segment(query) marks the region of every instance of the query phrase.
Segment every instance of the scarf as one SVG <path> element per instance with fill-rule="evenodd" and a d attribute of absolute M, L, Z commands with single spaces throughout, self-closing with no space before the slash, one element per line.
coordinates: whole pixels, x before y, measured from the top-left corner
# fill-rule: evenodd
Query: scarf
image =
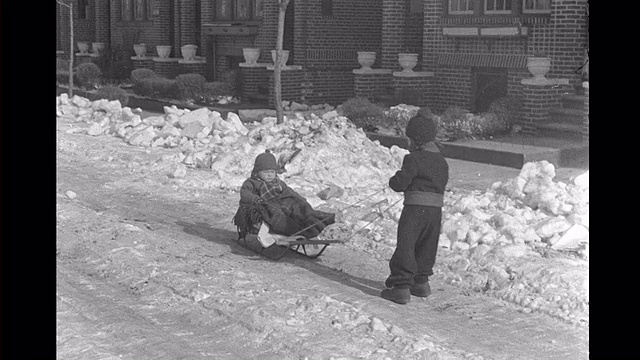
<path fill-rule="evenodd" d="M 443 149 L 443 145 L 440 142 L 436 141 L 430 141 L 418 146 L 416 146 L 412 141 L 412 147 L 408 150 L 413 151 L 418 151 L 422 150 L 432 152 L 439 153 Z"/>
<path fill-rule="evenodd" d="M 278 196 L 282 193 L 283 189 L 276 177 L 272 182 L 267 182 L 258 177 L 261 184 L 259 189 L 260 193 L 260 197 L 264 198 L 266 200 L 270 200 Z"/>

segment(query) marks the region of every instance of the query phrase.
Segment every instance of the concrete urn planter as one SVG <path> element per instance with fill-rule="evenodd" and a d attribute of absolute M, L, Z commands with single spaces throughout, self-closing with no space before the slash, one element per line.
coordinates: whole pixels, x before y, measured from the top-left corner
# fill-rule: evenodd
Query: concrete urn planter
<path fill-rule="evenodd" d="M 243 48 L 243 54 L 245 61 L 245 63 L 250 64 L 256 64 L 259 57 L 261 51 L 260 48 Z"/>
<path fill-rule="evenodd" d="M 418 54 L 414 53 L 399 53 L 398 56 L 398 60 L 403 72 L 407 73 L 408 72 L 413 72 L 413 68 L 417 65 L 418 59 Z"/>
<path fill-rule="evenodd" d="M 376 57 L 376 52 L 369 52 L 364 51 L 360 52 L 357 52 L 358 56 L 358 61 L 361 66 L 362 71 L 363 70 L 372 70 L 371 66 L 375 63 Z"/>
<path fill-rule="evenodd" d="M 103 53 L 105 47 L 105 43 L 103 42 L 93 42 L 92 45 L 92 49 L 93 53 L 99 55 Z"/>
<path fill-rule="evenodd" d="M 77 46 L 81 54 L 87 54 L 89 50 L 89 42 L 83 41 L 79 41 L 78 43 L 77 41 Z"/>
<path fill-rule="evenodd" d="M 289 50 L 282 50 L 283 61 L 283 65 L 286 65 L 289 55 Z M 275 65 L 276 59 L 276 50 L 271 50 L 272 58 Z"/>
<path fill-rule="evenodd" d="M 170 46 L 162 45 L 158 45 L 157 47 L 156 45 L 156 49 L 159 57 L 164 59 L 169 57 L 172 47 Z"/>
<path fill-rule="evenodd" d="M 146 56 L 147 48 L 146 44 L 142 43 L 138 44 L 135 44 L 133 45 L 135 53 L 138 58 L 141 58 Z"/>
<path fill-rule="evenodd" d="M 532 75 L 534 79 L 539 80 L 546 80 L 545 75 L 550 71 L 551 61 L 549 57 L 541 57 L 535 56 L 537 57 L 527 57 L 527 68 Z"/>
<path fill-rule="evenodd" d="M 195 45 L 189 44 L 181 47 L 181 53 L 184 59 L 188 61 L 193 60 L 195 59 L 196 53 L 198 47 Z"/>

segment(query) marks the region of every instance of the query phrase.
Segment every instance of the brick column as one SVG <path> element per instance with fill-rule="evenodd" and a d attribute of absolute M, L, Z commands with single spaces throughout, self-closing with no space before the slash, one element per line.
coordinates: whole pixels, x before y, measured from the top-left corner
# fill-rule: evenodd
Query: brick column
<path fill-rule="evenodd" d="M 385 93 L 385 89 L 393 82 L 392 77 L 392 69 L 376 69 L 368 70 L 356 69 L 353 70 L 354 78 L 354 93 L 355 97 L 366 98 L 371 101 L 373 101 L 377 98 Z"/>
<path fill-rule="evenodd" d="M 241 95 L 243 100 L 249 100 L 252 94 L 253 95 L 259 94 L 259 86 L 269 86 L 270 71 L 266 69 L 269 64 L 263 63 L 258 63 L 250 65 L 243 63 L 239 64 L 242 74 Z"/>
<path fill-rule="evenodd" d="M 131 56 L 133 67 L 133 69 L 137 69 L 144 68 L 154 70 L 154 62 L 152 57 L 141 57 L 133 56 L 132 58 Z"/>
<path fill-rule="evenodd" d="M 197 73 L 202 75 L 206 77 L 206 60 L 197 58 L 194 60 L 179 60 L 178 63 L 184 67 L 188 72 L 193 73 Z"/>
<path fill-rule="evenodd" d="M 108 45 L 110 41 L 109 36 L 109 0 L 95 0 L 95 42 L 103 42 Z"/>
<path fill-rule="evenodd" d="M 434 76 L 434 72 L 406 72 L 401 71 L 393 73 L 394 94 L 397 98 L 403 89 L 408 89 L 417 91 L 420 95 L 420 103 L 415 105 L 424 106 L 428 103 L 427 99 L 433 83 Z"/>
<path fill-rule="evenodd" d="M 176 68 L 180 66 L 178 58 L 165 58 L 167 59 L 159 58 L 153 58 L 154 67 L 153 69 L 156 74 L 165 77 L 169 77 L 170 73 Z"/>
<path fill-rule="evenodd" d="M 432 0 L 428 1 L 425 1 L 424 8 L 423 43 L 422 52 L 422 70 L 433 70 L 437 68 L 438 62 L 438 53 L 443 51 L 444 41 L 445 43 L 444 37 L 442 34 L 442 28 L 440 24 L 440 20 L 444 12 L 443 1 Z"/>
<path fill-rule="evenodd" d="M 70 9 L 60 4 L 56 4 L 59 10 L 60 22 L 60 50 L 64 50 L 67 55 L 74 51 L 74 48 L 70 48 L 70 32 L 69 13 Z"/>
<path fill-rule="evenodd" d="M 549 121 L 549 109 L 556 108 L 561 105 L 561 98 L 564 93 L 570 92 L 572 88 L 569 84 L 568 80 L 556 80 L 548 79 L 540 82 L 532 79 L 525 79 L 521 81 L 522 87 L 522 109 L 521 120 L 522 132 L 528 134 L 536 135 L 537 131 L 537 124 Z"/>
<path fill-rule="evenodd" d="M 395 69 L 399 68 L 398 60 L 397 56 L 403 49 L 406 9 L 407 0 L 382 0 L 382 15 L 383 21 L 381 51 L 382 68 L 389 69 Z"/>
<path fill-rule="evenodd" d="M 304 78 L 304 72 L 301 66 L 287 66 L 282 68 L 281 76 L 282 100 L 285 101 L 291 101 L 302 102 L 302 85 Z M 274 81 L 273 64 L 266 68 L 270 70 L 269 79 L 269 106 L 275 107 Z"/>
<path fill-rule="evenodd" d="M 180 47 L 186 45 L 191 44 L 196 45 L 196 37 L 195 35 L 197 31 L 195 21 L 195 0 L 181 0 L 179 5 L 180 7 L 180 41 L 179 43 Z M 179 50 L 178 46 L 176 50 Z"/>
<path fill-rule="evenodd" d="M 589 82 L 584 82 L 583 85 L 585 97 L 584 105 L 585 111 L 583 126 L 583 141 L 589 141 Z"/>

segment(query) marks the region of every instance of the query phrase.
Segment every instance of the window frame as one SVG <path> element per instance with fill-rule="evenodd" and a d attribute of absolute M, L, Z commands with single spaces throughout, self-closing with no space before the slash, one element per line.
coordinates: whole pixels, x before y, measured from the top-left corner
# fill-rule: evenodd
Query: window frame
<path fill-rule="evenodd" d="M 475 15 L 476 11 L 475 6 L 476 1 L 474 0 L 465 0 L 463 1 L 468 1 L 468 4 L 470 4 L 472 9 L 470 10 L 454 10 L 456 11 L 451 10 L 451 6 L 452 0 L 445 0 L 446 4 L 447 14 L 450 15 L 458 16 L 463 15 L 461 16 Z M 453 0 L 457 2 L 462 1 L 460 0 Z"/>
<path fill-rule="evenodd" d="M 483 15 L 514 15 L 515 13 L 514 5 L 514 1 L 510 0 L 504 0 L 504 4 L 510 3 L 511 5 L 511 10 L 487 10 L 487 6 L 489 2 L 493 2 L 495 7 L 497 0 L 482 0 L 483 6 L 482 16 Z"/>
<path fill-rule="evenodd" d="M 263 18 L 265 0 L 246 0 L 248 4 L 247 8 L 248 10 L 248 17 L 238 17 L 238 1 L 244 1 L 242 0 L 211 0 L 213 7 L 213 23 L 227 23 L 231 22 L 246 23 L 251 23 L 259 21 Z M 223 2 L 228 5 L 227 16 L 221 17 L 220 14 L 220 7 Z"/>
<path fill-rule="evenodd" d="M 132 21 L 139 22 L 143 21 L 147 21 L 149 17 L 149 1 L 147 0 L 133 0 Z M 141 7 L 141 17 L 138 17 L 138 11 Z"/>
<path fill-rule="evenodd" d="M 87 8 L 89 4 L 88 5 L 88 0 L 78 0 L 77 5 L 77 14 L 76 19 L 81 20 L 88 20 L 88 13 Z"/>
<path fill-rule="evenodd" d="M 527 14 L 535 14 L 533 15 L 542 14 L 550 14 L 551 12 L 551 1 L 553 0 L 548 0 L 549 8 L 546 10 L 535 10 L 537 9 L 527 10 L 526 7 L 526 1 L 528 0 L 522 0 L 520 4 L 521 6 L 521 13 L 526 15 Z M 536 2 L 540 0 L 538 0 L 531 0 Z"/>
<path fill-rule="evenodd" d="M 151 0 L 119 0 L 119 21 L 125 23 L 139 23 L 146 22 L 150 20 L 152 16 L 151 11 Z M 141 1 L 141 14 L 137 11 L 140 7 L 139 6 L 139 1 Z"/>

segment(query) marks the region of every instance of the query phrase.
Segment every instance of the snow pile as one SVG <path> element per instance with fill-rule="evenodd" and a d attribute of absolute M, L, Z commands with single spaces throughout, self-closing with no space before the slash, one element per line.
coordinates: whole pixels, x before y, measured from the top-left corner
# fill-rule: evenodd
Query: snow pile
<path fill-rule="evenodd" d="M 549 246 L 555 249 L 584 247 L 588 244 L 589 212 L 589 199 L 588 172 L 575 179 L 573 184 L 552 181 L 555 174 L 554 166 L 546 161 L 526 163 L 517 177 L 504 182 L 496 182 L 485 192 L 475 192 L 468 194 L 452 194 L 446 197 L 441 239 L 441 245 L 456 249 L 467 250 L 482 243 L 490 246 L 503 245 L 526 244 L 530 246 Z"/>
<path fill-rule="evenodd" d="M 576 323 L 588 323 L 589 281 L 588 257 L 589 250 L 589 171 L 573 179 L 571 184 L 553 181 L 555 170 L 552 164 L 542 161 L 525 164 L 518 177 L 502 182 L 496 182 L 485 192 L 474 191 L 470 193 L 452 192 L 445 196 L 440 246 L 450 249 L 442 249 L 438 262 L 440 272 L 446 282 L 476 291 L 492 293 L 496 297 L 521 305 L 526 312 L 539 311 Z"/>

